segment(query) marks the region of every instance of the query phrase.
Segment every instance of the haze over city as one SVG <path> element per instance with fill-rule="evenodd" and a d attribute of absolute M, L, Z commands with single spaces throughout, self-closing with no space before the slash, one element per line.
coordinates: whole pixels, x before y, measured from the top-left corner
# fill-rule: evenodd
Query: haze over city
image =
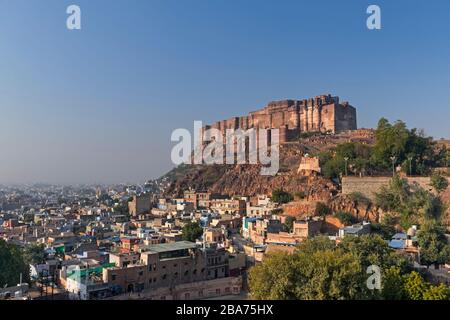
<path fill-rule="evenodd" d="M 366 9 L 370 1 L 337 2 L 333 1 L 197 1 L 193 3 L 177 1 L 75 1 L 82 9 L 82 30 L 70 31 L 66 28 L 66 9 L 73 1 L 48 0 L 43 7 L 39 1 L 1 0 L 0 7 L 0 184 L 45 182 L 62 184 L 136 182 L 158 177 L 170 169 L 171 132 L 177 128 L 193 129 L 193 120 L 201 120 L 206 123 L 242 115 L 265 106 L 270 100 L 300 99 L 327 93 L 338 95 L 357 107 L 359 127 L 375 127 L 381 116 L 393 121 L 401 119 L 411 127 L 421 128 L 436 138 L 449 138 L 450 68 L 448 61 L 450 54 L 448 15 L 450 5 L 449 1 L 376 1 L 382 8 L 382 29 L 373 32 L 366 29 Z"/>

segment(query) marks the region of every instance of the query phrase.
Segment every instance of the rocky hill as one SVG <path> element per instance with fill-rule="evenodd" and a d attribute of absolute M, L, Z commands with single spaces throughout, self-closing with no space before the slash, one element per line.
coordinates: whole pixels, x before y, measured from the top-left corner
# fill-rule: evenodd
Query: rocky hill
<path fill-rule="evenodd" d="M 159 185 L 163 186 L 161 192 L 167 196 L 180 196 L 182 192 L 190 187 L 199 190 L 206 190 L 223 194 L 252 196 L 260 194 L 270 194 L 273 189 L 280 188 L 292 193 L 300 193 L 310 198 L 315 199 L 329 198 L 330 194 L 334 194 L 338 192 L 336 184 L 332 181 L 319 176 L 309 177 L 303 176 L 297 173 L 301 157 L 306 154 L 314 155 L 320 152 L 334 148 L 337 144 L 349 141 L 363 141 L 371 143 L 373 139 L 370 134 L 359 130 L 335 135 L 315 134 L 310 134 L 301 138 L 297 141 L 284 143 L 280 147 L 280 170 L 276 176 L 260 176 L 260 165 L 182 165 L 177 167 L 158 179 Z"/>

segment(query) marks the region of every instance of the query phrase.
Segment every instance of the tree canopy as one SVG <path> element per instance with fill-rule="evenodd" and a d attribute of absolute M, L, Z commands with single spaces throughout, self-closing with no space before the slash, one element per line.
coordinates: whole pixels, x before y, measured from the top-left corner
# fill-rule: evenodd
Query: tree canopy
<path fill-rule="evenodd" d="M 440 193 L 447 189 L 447 188 L 449 184 L 447 179 L 442 175 L 438 173 L 433 173 L 432 177 L 431 175 L 431 180 L 430 185 L 439 193 Z"/>
<path fill-rule="evenodd" d="M 183 226 L 182 231 L 182 236 L 183 240 L 188 241 L 194 242 L 203 235 L 203 230 L 201 226 L 200 226 L 198 222 L 189 222 Z"/>
<path fill-rule="evenodd" d="M 25 262 L 29 264 L 39 264 L 45 262 L 46 255 L 44 245 L 34 244 L 27 246 L 24 250 L 23 255 Z"/>
<path fill-rule="evenodd" d="M 450 262 L 450 246 L 447 242 L 445 234 L 445 227 L 434 222 L 429 222 L 421 226 L 417 236 L 420 249 L 420 260 L 422 264 L 429 265 L 437 263 L 441 264 Z"/>
<path fill-rule="evenodd" d="M 443 212 L 444 207 L 439 197 L 425 190 L 415 183 L 411 185 L 404 179 L 396 175 L 391 180 L 388 186 L 384 186 L 376 195 L 376 204 L 393 218 L 388 223 L 394 223 L 399 222 L 403 229 L 408 229 L 411 225 L 424 223 L 427 221 L 439 221 Z"/>
<path fill-rule="evenodd" d="M 1 239 L 0 240 L 0 286 L 2 287 L 6 285 L 9 286 L 14 286 L 18 284 L 20 280 L 20 274 L 22 274 L 22 278 L 23 282 L 28 281 L 29 277 L 29 267 L 25 261 L 22 252 L 20 248 L 14 245 L 8 243 Z"/>
<path fill-rule="evenodd" d="M 312 300 L 373 299 L 399 300 L 403 299 L 438 300 L 449 300 L 449 287 L 445 285 L 434 286 L 427 282 L 416 272 L 412 271 L 411 263 L 405 256 L 399 255 L 392 250 L 381 237 L 372 235 L 365 235 L 360 237 L 345 237 L 343 241 L 337 245 L 326 237 L 319 236 L 301 243 L 295 253 L 290 255 L 284 252 L 276 252 L 268 255 L 262 262 L 249 270 L 249 285 L 251 297 L 256 299 L 283 300 L 293 299 Z M 381 290 L 370 290 L 367 285 L 368 276 L 367 267 L 373 265 L 380 267 L 381 273 Z"/>
<path fill-rule="evenodd" d="M 293 200 L 293 196 L 289 193 L 284 191 L 281 189 L 274 189 L 272 192 L 271 200 L 276 203 L 281 203 L 279 204 L 287 203 Z"/>
<path fill-rule="evenodd" d="M 423 175 L 429 173 L 432 167 L 439 166 L 445 166 L 448 162 L 450 152 L 444 147 L 440 149 L 436 148 L 436 144 L 431 137 L 426 136 L 423 131 L 415 129 L 408 129 L 405 123 L 401 121 L 397 121 L 391 124 L 387 119 L 381 118 L 378 123 L 375 133 L 375 144 L 372 146 L 357 142 L 348 142 L 337 145 L 333 150 L 322 152 L 318 154 L 321 164 L 323 175 L 328 178 L 337 178 L 346 172 L 349 174 L 385 174 L 392 171 L 392 163 L 391 156 L 395 157 L 394 165 L 400 165 L 404 172 Z"/>

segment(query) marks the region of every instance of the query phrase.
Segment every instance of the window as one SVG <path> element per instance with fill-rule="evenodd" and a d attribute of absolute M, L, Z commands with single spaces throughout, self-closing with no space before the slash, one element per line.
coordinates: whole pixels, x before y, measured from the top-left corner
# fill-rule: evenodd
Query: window
<path fill-rule="evenodd" d="M 230 288 L 228 287 L 225 288 L 225 293 L 229 293 L 230 292 Z"/>
<path fill-rule="evenodd" d="M 111 276 L 111 280 L 114 281 L 115 281 L 117 276 L 114 274 L 112 275 Z"/>
<path fill-rule="evenodd" d="M 190 299 L 190 294 L 189 293 L 185 293 L 185 298 L 186 300 Z"/>
<path fill-rule="evenodd" d="M 194 275 L 198 274 L 197 273 L 197 269 L 194 269 L 193 272 Z"/>
<path fill-rule="evenodd" d="M 139 276 L 143 276 L 143 271 L 139 271 Z"/>
<path fill-rule="evenodd" d="M 221 290 L 220 289 L 216 289 L 216 294 L 220 294 Z"/>
<path fill-rule="evenodd" d="M 173 267 L 176 268 L 177 266 L 177 264 L 174 264 Z"/>
<path fill-rule="evenodd" d="M 167 274 L 164 274 L 162 277 L 163 281 L 164 280 L 167 278 Z"/>
<path fill-rule="evenodd" d="M 166 297 L 165 296 L 161 296 L 161 300 L 166 300 Z"/>
<path fill-rule="evenodd" d="M 184 273 L 184 276 L 188 276 L 189 272 L 187 269 Z"/>

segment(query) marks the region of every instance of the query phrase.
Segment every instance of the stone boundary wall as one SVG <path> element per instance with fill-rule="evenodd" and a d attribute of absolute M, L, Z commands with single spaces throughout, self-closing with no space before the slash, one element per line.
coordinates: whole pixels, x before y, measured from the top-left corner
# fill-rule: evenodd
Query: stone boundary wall
<path fill-rule="evenodd" d="M 177 285 L 171 288 L 165 287 L 145 290 L 139 293 L 127 293 L 117 296 L 109 297 L 108 300 L 199 300 L 234 295 L 236 296 L 242 294 L 243 280 L 241 276 L 236 277 L 228 277 L 210 280 L 189 283 Z"/>
<path fill-rule="evenodd" d="M 358 192 L 362 194 L 368 198 L 374 200 L 375 198 L 375 193 L 379 192 L 382 186 L 387 186 L 392 178 L 391 176 L 387 177 L 347 177 L 342 177 L 342 194 L 346 195 L 350 194 L 354 192 Z M 416 183 L 426 190 L 431 191 L 435 190 L 430 186 L 430 177 L 406 177 L 406 178 L 410 184 Z M 449 180 L 450 184 L 450 178 L 446 178 Z"/>

